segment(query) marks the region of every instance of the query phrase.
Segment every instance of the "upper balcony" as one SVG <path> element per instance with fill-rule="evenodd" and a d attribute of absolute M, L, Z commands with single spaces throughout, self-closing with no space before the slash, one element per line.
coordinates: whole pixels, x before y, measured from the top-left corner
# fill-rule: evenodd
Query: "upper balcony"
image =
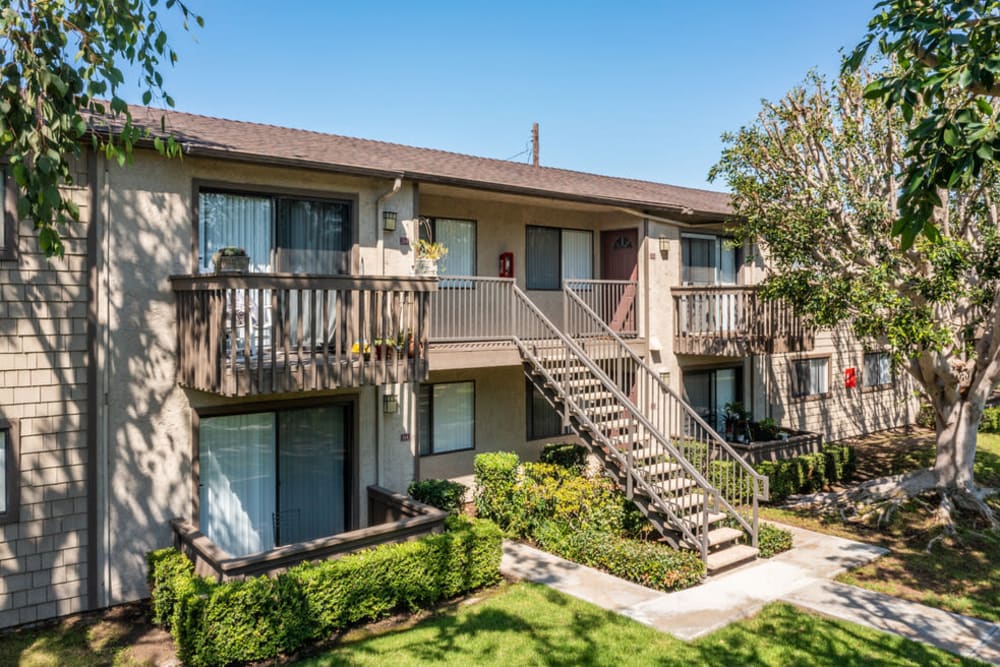
<path fill-rule="evenodd" d="M 781 301 L 764 301 L 755 287 L 721 286 L 685 286 L 671 288 L 674 305 L 674 353 L 681 354 L 740 357 L 752 354 L 796 352 L 810 351 L 814 345 L 814 333 L 802 323 L 789 304 Z"/>
<path fill-rule="evenodd" d="M 252 273 L 173 276 L 171 281 L 176 300 L 178 343 L 178 381 L 184 387 L 227 396 L 245 396 L 426 380 L 429 371 L 426 357 L 430 294 L 437 289 L 437 278 L 331 276 Z"/>

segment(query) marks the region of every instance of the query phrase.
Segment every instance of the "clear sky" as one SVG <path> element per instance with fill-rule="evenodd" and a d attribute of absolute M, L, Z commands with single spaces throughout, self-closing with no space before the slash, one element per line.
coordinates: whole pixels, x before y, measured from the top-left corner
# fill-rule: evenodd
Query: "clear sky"
<path fill-rule="evenodd" d="M 752 121 L 763 98 L 777 99 L 813 68 L 830 75 L 838 70 L 841 47 L 852 48 L 864 33 L 875 0 L 717 0 L 713 2 L 522 2 L 517 0 L 448 2 L 331 2 L 324 0 L 187 0 L 190 7 L 205 18 L 206 26 L 187 35 L 173 19 L 166 23 L 181 61 L 165 72 L 167 88 L 180 110 L 499 158 L 530 159 L 525 152 L 532 122 L 539 122 L 542 165 L 722 190 L 724 183 L 707 184 L 707 171 L 721 153 L 720 135 Z M 139 102 L 140 92 L 127 89 L 128 101 Z"/>

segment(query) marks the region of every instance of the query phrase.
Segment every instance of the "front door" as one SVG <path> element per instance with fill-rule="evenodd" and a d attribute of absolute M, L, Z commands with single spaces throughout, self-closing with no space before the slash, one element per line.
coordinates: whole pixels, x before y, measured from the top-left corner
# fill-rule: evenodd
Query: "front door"
<path fill-rule="evenodd" d="M 601 278 L 605 280 L 636 281 L 638 261 L 638 231 L 634 229 L 604 231 L 601 235 L 601 261 L 602 271 Z M 611 290 L 613 295 L 610 312 L 601 314 L 612 330 L 621 334 L 636 331 L 635 305 L 636 290 L 633 284 Z"/>

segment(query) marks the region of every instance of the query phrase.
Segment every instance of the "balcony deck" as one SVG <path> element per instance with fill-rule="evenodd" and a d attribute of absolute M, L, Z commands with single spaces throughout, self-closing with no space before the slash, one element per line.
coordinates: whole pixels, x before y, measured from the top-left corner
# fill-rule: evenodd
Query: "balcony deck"
<path fill-rule="evenodd" d="M 810 351 L 814 345 L 814 331 L 803 324 L 789 304 L 779 301 L 766 301 L 760 298 L 757 289 L 752 287 L 708 286 L 684 286 L 671 289 L 674 306 L 674 354 L 739 357 L 755 354 L 771 354 Z"/>
<path fill-rule="evenodd" d="M 283 274 L 227 274 L 217 275 L 174 276 L 170 279 L 176 296 L 179 364 L 178 381 L 181 386 L 226 396 L 246 396 L 425 380 L 427 376 L 428 297 L 438 287 L 436 278 L 406 277 L 307 276 Z"/>

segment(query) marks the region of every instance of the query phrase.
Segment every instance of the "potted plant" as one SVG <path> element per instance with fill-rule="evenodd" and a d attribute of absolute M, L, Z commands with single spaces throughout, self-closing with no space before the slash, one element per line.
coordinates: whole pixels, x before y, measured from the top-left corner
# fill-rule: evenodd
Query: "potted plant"
<path fill-rule="evenodd" d="M 371 350 L 371 346 L 366 342 L 362 345 L 359 341 L 355 341 L 350 351 L 354 354 L 361 354 L 366 361 L 370 359 Z"/>
<path fill-rule="evenodd" d="M 748 428 L 751 415 L 744 407 L 741 402 L 731 402 L 724 405 L 724 418 L 725 422 L 726 438 L 732 441 L 739 442 L 743 442 L 749 440 Z"/>
<path fill-rule="evenodd" d="M 400 350 L 406 349 L 408 358 L 413 358 L 415 355 L 417 344 L 412 330 L 407 330 L 405 337 L 405 345 L 402 341 L 402 333 L 401 335 Z M 423 353 L 423 343 L 419 343 L 419 349 L 422 356 Z"/>
<path fill-rule="evenodd" d="M 766 442 L 778 439 L 780 428 L 777 422 L 772 418 L 766 418 L 752 425 L 753 440 Z"/>
<path fill-rule="evenodd" d="M 376 338 L 373 343 L 376 356 L 376 360 L 391 360 L 398 347 L 396 339 L 384 338 Z"/>
<path fill-rule="evenodd" d="M 214 253 L 212 258 L 214 269 L 216 273 L 246 273 L 249 269 L 249 265 L 250 259 L 245 249 L 239 247 L 227 246 L 219 249 Z"/>
<path fill-rule="evenodd" d="M 438 261 L 447 255 L 448 250 L 442 243 L 429 241 L 424 239 L 419 239 L 415 245 L 415 252 L 416 256 L 414 269 L 415 275 L 426 276 L 436 276 L 438 269 Z"/>

